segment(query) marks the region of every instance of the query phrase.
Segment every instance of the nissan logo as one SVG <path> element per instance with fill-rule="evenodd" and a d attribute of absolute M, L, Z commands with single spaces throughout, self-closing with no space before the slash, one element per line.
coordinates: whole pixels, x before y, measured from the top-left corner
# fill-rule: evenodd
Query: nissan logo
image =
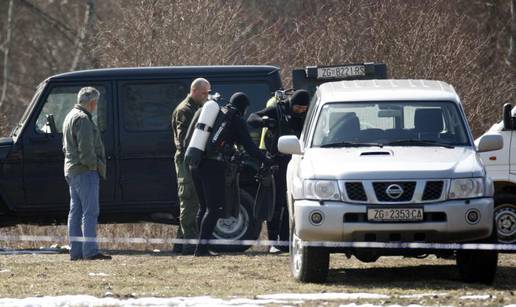
<path fill-rule="evenodd" d="M 401 197 L 404 192 L 403 188 L 400 185 L 396 184 L 391 184 L 386 188 L 385 193 L 392 199 L 397 199 Z"/>

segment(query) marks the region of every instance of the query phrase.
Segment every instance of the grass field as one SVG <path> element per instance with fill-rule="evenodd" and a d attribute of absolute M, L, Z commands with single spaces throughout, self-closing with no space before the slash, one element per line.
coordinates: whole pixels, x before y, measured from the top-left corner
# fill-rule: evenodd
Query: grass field
<path fill-rule="evenodd" d="M 465 284 L 460 281 L 453 261 L 433 258 L 417 259 L 394 257 L 381 258 L 378 262 L 370 264 L 362 263 L 353 258 L 349 259 L 342 255 L 332 255 L 331 268 L 328 282 L 324 284 L 304 284 L 294 281 L 290 274 L 288 254 L 272 255 L 257 250 L 239 254 L 197 258 L 190 256 L 175 256 L 165 253 L 114 254 L 113 261 L 86 261 L 70 262 L 67 254 L 47 255 L 16 255 L 0 256 L 0 297 L 19 297 L 79 294 L 87 294 L 99 297 L 108 295 L 123 298 L 152 296 L 157 297 L 194 296 L 207 295 L 222 298 L 241 297 L 252 298 L 258 295 L 280 293 L 363 292 L 390 295 L 388 300 L 359 300 L 354 303 L 443 305 L 501 305 L 516 304 L 516 257 L 509 255 L 500 256 L 499 269 L 495 283 L 491 286 Z M 459 299 L 469 295 L 489 295 L 490 297 L 481 301 Z M 419 297 L 415 294 L 433 294 Z"/>
<path fill-rule="evenodd" d="M 266 253 L 267 247 L 255 247 L 244 253 L 198 258 L 187 256 L 172 256 L 167 250 L 171 247 L 159 246 L 132 246 L 133 252 L 112 250 L 115 258 L 111 261 L 68 261 L 68 254 L 33 254 L 0 256 L 0 297 L 23 297 L 52 295 L 87 294 L 98 297 L 111 296 L 122 298 L 141 297 L 211 296 L 221 298 L 243 297 L 252 298 L 260 295 L 280 293 L 357 293 L 361 292 L 388 295 L 389 299 L 361 299 L 350 301 L 329 301 L 330 306 L 343 303 L 399 304 L 489 306 L 503 306 L 516 303 L 516 255 L 501 254 L 496 281 L 490 286 L 461 283 L 453 260 L 438 259 L 432 256 L 422 259 L 395 257 L 383 257 L 375 263 L 362 263 L 354 258 L 348 259 L 343 255 L 333 253 L 328 282 L 324 284 L 305 284 L 297 282 L 291 277 L 288 254 L 273 255 Z M 129 235 L 156 237 L 160 234 L 173 236 L 174 228 L 152 228 L 165 226 L 145 226 L 150 228 L 139 229 L 136 233 L 125 233 Z M 100 236 L 121 236 L 129 228 L 107 231 L 106 226 L 102 226 Z M 19 228 L 9 230 L 8 234 L 14 234 L 20 231 L 28 231 L 34 235 L 41 234 L 42 228 L 23 229 Z M 60 227 L 46 228 L 46 235 L 64 235 Z M 484 295 L 483 300 L 465 299 L 460 297 Z M 111 249 L 126 248 L 131 246 L 104 246 Z M 15 246 L 12 242 L 10 247 L 33 247 L 26 244 Z M 166 252 L 151 252 L 152 248 L 160 248 Z M 320 304 L 312 301 L 305 304 Z M 139 227 L 127 225 L 123 227 Z"/>

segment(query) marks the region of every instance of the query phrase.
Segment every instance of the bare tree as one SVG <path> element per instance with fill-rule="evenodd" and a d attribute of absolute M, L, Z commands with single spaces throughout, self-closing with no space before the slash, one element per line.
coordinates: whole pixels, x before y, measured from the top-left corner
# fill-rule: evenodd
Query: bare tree
<path fill-rule="evenodd" d="M 84 46 L 87 39 L 87 35 L 91 36 L 94 35 L 95 22 L 96 18 L 96 0 L 88 0 L 85 11 L 84 16 L 84 21 L 82 26 L 77 36 L 76 43 L 76 50 L 74 58 L 71 65 L 70 70 L 72 71 L 77 69 L 80 61 Z"/>
<path fill-rule="evenodd" d="M 2 93 L 0 97 L 0 110 L 6 98 L 9 79 L 9 54 L 13 29 L 13 13 L 14 1 L 10 0 L 8 9 L 7 32 L 6 39 L 1 48 L 4 54 L 3 67 L 3 80 Z"/>
<path fill-rule="evenodd" d="M 516 10 L 516 0 L 512 0 L 511 5 L 511 34 L 510 45 L 509 56 L 508 60 L 511 67 L 512 79 L 512 95 L 511 100 L 514 104 L 516 101 Z"/>

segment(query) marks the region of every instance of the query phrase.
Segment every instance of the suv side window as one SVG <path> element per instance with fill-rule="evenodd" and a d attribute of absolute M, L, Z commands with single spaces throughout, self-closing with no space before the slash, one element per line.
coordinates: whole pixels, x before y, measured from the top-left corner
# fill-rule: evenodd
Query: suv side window
<path fill-rule="evenodd" d="M 152 83 L 144 84 L 140 83 L 136 84 L 127 83 L 122 86 L 121 100 L 123 117 L 123 126 L 128 131 L 157 131 L 170 130 L 170 117 L 176 105 L 184 99 L 188 93 L 188 89 L 184 84 L 176 82 L 172 83 Z"/>
<path fill-rule="evenodd" d="M 317 103 L 319 99 L 318 92 L 316 92 L 316 93 L 312 98 L 307 112 L 305 121 L 302 133 L 301 134 L 302 138 L 305 143 L 306 144 L 309 135 L 308 135 L 312 121 L 312 119 L 314 115 Z"/>
<path fill-rule="evenodd" d="M 62 133 L 62 126 L 65 118 L 68 113 L 74 106 L 77 102 L 77 94 L 83 86 L 56 86 L 51 89 L 45 100 L 43 107 L 36 120 L 36 132 L 39 134 L 47 134 L 51 133 L 47 120 L 47 115 L 53 115 L 56 127 L 58 133 Z M 92 116 L 100 131 L 105 131 L 106 127 L 106 88 L 102 86 L 94 86 L 100 93 L 100 95 L 97 106 L 97 111 Z"/>

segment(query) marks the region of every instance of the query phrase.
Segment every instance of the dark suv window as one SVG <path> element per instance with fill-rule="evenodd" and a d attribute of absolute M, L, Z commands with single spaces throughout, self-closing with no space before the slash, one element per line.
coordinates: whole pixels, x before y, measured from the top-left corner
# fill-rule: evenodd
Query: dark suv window
<path fill-rule="evenodd" d="M 77 102 L 77 95 L 79 91 L 83 86 L 57 86 L 52 88 L 46 98 L 42 109 L 36 121 L 36 132 L 41 134 L 50 133 L 50 128 L 47 123 L 47 115 L 53 115 L 57 130 L 57 132 L 62 133 L 62 126 L 65 118 L 68 113 L 74 106 Z M 106 125 L 106 89 L 102 86 L 94 86 L 100 93 L 100 95 L 97 106 L 97 111 L 92 116 L 101 131 L 105 131 Z"/>
<path fill-rule="evenodd" d="M 169 83 L 129 84 L 124 84 L 122 87 L 121 100 L 124 128 L 129 131 L 157 131 L 170 129 L 170 117 L 175 106 L 187 96 L 188 92 L 188 88 L 184 84 L 175 82 L 167 82 Z"/>

